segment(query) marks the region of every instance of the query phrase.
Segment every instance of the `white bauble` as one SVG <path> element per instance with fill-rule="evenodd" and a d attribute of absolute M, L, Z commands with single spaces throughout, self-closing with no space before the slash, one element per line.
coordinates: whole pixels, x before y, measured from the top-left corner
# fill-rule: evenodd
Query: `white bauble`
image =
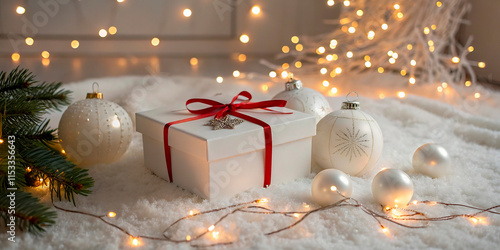
<path fill-rule="evenodd" d="M 445 148 L 437 144 L 433 143 L 427 143 L 418 148 L 415 152 L 413 156 L 412 163 L 414 169 L 419 172 L 434 178 L 445 176 L 452 172 L 451 161 L 450 157 L 448 153 Z"/>
<path fill-rule="evenodd" d="M 317 124 L 317 132 L 313 139 L 313 158 L 318 165 L 323 168 L 333 168 L 338 169 L 352 176 L 359 176 L 372 167 L 378 160 L 382 152 L 383 144 L 383 139 L 381 130 L 376 121 L 369 115 L 359 109 L 359 102 L 348 101 L 343 103 L 342 108 L 327 115 Z"/>
<path fill-rule="evenodd" d="M 272 98 L 275 100 L 286 100 L 287 102 L 286 107 L 290 109 L 314 115 L 316 116 L 316 123 L 327 114 L 331 112 L 331 108 L 327 100 L 322 94 L 315 90 L 308 88 L 303 87 L 301 81 L 291 78 L 286 84 L 286 90 L 279 93 Z"/>
<path fill-rule="evenodd" d="M 311 187 L 312 198 L 314 202 L 322 206 L 330 205 L 335 203 L 343 199 L 350 197 L 352 193 L 352 186 L 350 177 L 346 174 L 339 170 L 333 169 L 327 169 L 318 173 L 313 180 Z"/>
<path fill-rule="evenodd" d="M 62 116 L 59 124 L 58 133 L 63 148 L 70 159 L 76 164 L 80 166 L 86 166 L 101 163 L 110 163 L 119 159 L 126 151 L 132 139 L 133 125 L 131 118 L 124 109 L 117 104 L 113 102 L 102 100 L 102 93 L 88 93 L 87 99 L 79 101 L 69 106 Z"/>
<path fill-rule="evenodd" d="M 386 169 L 379 172 L 374 178 L 372 182 L 372 194 L 374 198 L 377 202 L 385 207 L 402 207 L 406 205 L 410 202 L 413 195 L 414 189 L 413 183 L 410 177 L 404 172 L 398 169 Z"/>

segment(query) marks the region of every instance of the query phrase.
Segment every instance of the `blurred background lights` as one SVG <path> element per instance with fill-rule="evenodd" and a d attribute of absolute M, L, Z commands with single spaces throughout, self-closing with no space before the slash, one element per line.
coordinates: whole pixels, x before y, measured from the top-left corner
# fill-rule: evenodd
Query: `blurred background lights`
<path fill-rule="evenodd" d="M 43 58 L 47 59 L 48 57 L 49 59 L 50 53 L 47 51 L 43 51 L 41 54 Z"/>
<path fill-rule="evenodd" d="M 78 48 L 79 46 L 79 41 L 77 40 L 73 40 L 71 43 L 71 47 L 74 49 Z"/>
<path fill-rule="evenodd" d="M 98 35 L 99 33 L 99 36 L 103 38 L 107 36 L 107 31 L 104 29 L 100 29 Z"/>
<path fill-rule="evenodd" d="M 236 78 L 240 76 L 240 72 L 238 70 L 234 70 L 233 73 L 233 77 L 235 77 Z"/>
<path fill-rule="evenodd" d="M 24 14 L 25 12 L 25 8 L 21 6 L 18 6 L 16 9 L 16 13 L 20 14 Z"/>
<path fill-rule="evenodd" d="M 16 52 L 17 53 L 13 53 L 11 56 L 11 58 L 14 62 L 18 62 L 20 58 L 20 54 Z"/>
<path fill-rule="evenodd" d="M 196 57 L 192 57 L 190 60 L 190 65 L 194 66 L 197 65 L 198 65 L 198 59 Z"/>
<path fill-rule="evenodd" d="M 334 0 L 328 0 L 327 3 L 328 6 L 333 6 L 335 4 Z"/>
<path fill-rule="evenodd" d="M 260 14 L 261 10 L 262 9 L 258 6 L 256 5 L 252 7 L 251 10 L 252 14 L 256 15 Z"/>
<path fill-rule="evenodd" d="M 34 41 L 34 39 L 30 37 L 27 37 L 25 40 L 26 44 L 29 46 L 33 45 Z"/>
<path fill-rule="evenodd" d="M 155 37 L 151 40 L 151 44 L 154 46 L 158 46 L 160 42 L 160 39 L 156 37 Z"/>
<path fill-rule="evenodd" d="M 223 77 L 219 76 L 216 78 L 216 80 L 218 83 L 222 83 L 223 81 Z"/>
<path fill-rule="evenodd" d="M 299 37 L 295 36 L 292 36 L 291 39 L 292 43 L 296 43 L 295 44 L 299 42 Z"/>
<path fill-rule="evenodd" d="M 269 74 L 269 75 L 271 78 L 275 78 L 277 75 L 278 74 L 274 71 L 270 71 Z"/>
<path fill-rule="evenodd" d="M 111 35 L 115 35 L 117 32 L 117 28 L 114 26 L 110 26 L 108 30 L 109 34 Z"/>
<path fill-rule="evenodd" d="M 249 36 L 245 34 L 242 34 L 240 37 L 240 41 L 243 43 L 248 43 L 249 41 Z"/>
<path fill-rule="evenodd" d="M 189 17 L 193 14 L 192 13 L 191 9 L 187 8 L 183 10 L 183 14 L 185 17 Z"/>

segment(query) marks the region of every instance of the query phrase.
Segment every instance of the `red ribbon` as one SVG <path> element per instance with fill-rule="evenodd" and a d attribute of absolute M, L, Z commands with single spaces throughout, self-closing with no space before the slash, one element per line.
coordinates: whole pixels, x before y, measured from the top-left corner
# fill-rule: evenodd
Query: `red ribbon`
<path fill-rule="evenodd" d="M 265 144 L 264 183 L 264 187 L 269 186 L 271 182 L 272 162 L 272 135 L 270 125 L 256 118 L 237 112 L 238 109 L 254 109 L 258 108 L 282 114 L 292 114 L 287 112 L 281 112 L 268 109 L 270 107 L 283 107 L 286 105 L 286 101 L 282 100 L 272 100 L 257 102 L 250 102 L 252 95 L 246 91 L 242 91 L 232 99 L 232 100 L 229 104 L 225 104 L 209 99 L 197 98 L 189 99 L 186 103 L 187 110 L 197 116 L 167 123 L 164 127 L 164 145 L 167 168 L 170 182 L 173 182 L 170 146 L 168 144 L 168 132 L 171 125 L 197 120 L 215 115 L 216 120 L 222 118 L 229 114 L 248 121 L 255 124 L 262 126 L 264 130 Z M 188 105 L 194 103 L 200 103 L 209 105 L 211 107 L 195 110 L 189 109 Z M 237 103 L 235 102 L 241 97 L 247 98 L 241 102 Z"/>

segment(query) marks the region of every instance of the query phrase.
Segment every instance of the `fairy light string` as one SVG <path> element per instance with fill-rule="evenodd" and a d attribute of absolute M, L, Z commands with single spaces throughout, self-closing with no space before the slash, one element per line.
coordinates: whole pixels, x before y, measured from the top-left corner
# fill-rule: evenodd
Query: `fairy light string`
<path fill-rule="evenodd" d="M 287 217 L 297 219 L 287 226 L 263 234 L 268 237 L 293 228 L 305 220 L 312 214 L 336 208 L 348 207 L 358 209 L 375 219 L 384 234 L 389 235 L 389 229 L 385 226 L 383 222 L 394 224 L 406 228 L 412 229 L 425 228 L 432 222 L 452 220 L 458 218 L 469 218 L 473 224 L 481 223 L 485 220 L 476 216 L 486 213 L 500 215 L 500 212 L 494 211 L 494 209 L 500 208 L 500 205 L 493 206 L 488 208 L 481 208 L 464 204 L 433 201 L 413 201 L 406 207 L 383 208 L 382 212 L 378 212 L 362 204 L 353 198 L 343 196 L 339 190 L 332 190 L 338 193 L 343 199 L 333 204 L 306 211 L 282 211 L 274 210 L 260 204 L 269 202 L 266 198 L 240 203 L 234 204 L 224 207 L 204 211 L 196 212 L 190 211 L 188 215 L 180 218 L 171 223 L 162 233 L 162 237 L 157 237 L 145 235 L 135 235 L 126 229 L 105 219 L 115 217 L 116 213 L 110 212 L 105 215 L 98 215 L 81 211 L 66 209 L 53 204 L 55 208 L 63 212 L 79 214 L 95 218 L 108 225 L 117 229 L 132 239 L 132 245 L 138 246 L 141 239 L 169 242 L 179 244 L 185 244 L 189 243 L 191 247 L 208 247 L 225 245 L 229 245 L 237 242 L 237 240 L 217 242 L 210 244 L 199 244 L 195 242 L 212 232 L 215 239 L 219 237 L 220 232 L 214 230 L 221 223 L 235 214 L 242 213 L 269 215 L 280 215 Z M 200 233 L 196 234 L 188 235 L 183 239 L 175 239 L 170 234 L 174 227 L 185 220 L 194 218 L 203 215 L 224 211 L 229 210 L 208 227 Z M 423 204 L 429 206 L 434 206 L 439 205 L 447 207 L 460 207 L 474 210 L 473 213 L 452 214 L 435 217 L 429 217 L 424 213 L 408 207 L 414 205 Z M 305 204 L 304 207 L 309 208 L 309 205 Z"/>

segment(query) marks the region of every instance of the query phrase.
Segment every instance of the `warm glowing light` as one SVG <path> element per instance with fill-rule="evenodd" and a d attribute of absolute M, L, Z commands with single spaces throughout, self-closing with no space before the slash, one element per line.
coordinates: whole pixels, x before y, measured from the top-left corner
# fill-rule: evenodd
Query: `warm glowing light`
<path fill-rule="evenodd" d="M 481 68 L 485 68 L 486 66 L 485 62 L 478 62 L 478 67 Z"/>
<path fill-rule="evenodd" d="M 337 187 L 336 186 L 332 186 L 330 187 L 331 191 L 337 192 L 335 191 L 337 191 Z"/>
<path fill-rule="evenodd" d="M 109 34 L 111 35 L 115 35 L 117 32 L 117 28 L 114 26 L 110 26 L 108 29 Z"/>
<path fill-rule="evenodd" d="M 413 58 L 410 62 L 411 66 L 416 66 L 416 62 Z"/>
<path fill-rule="evenodd" d="M 369 40 L 373 40 L 374 36 L 375 36 L 375 32 L 371 30 L 370 30 L 367 35 L 367 37 Z"/>
<path fill-rule="evenodd" d="M 385 209 L 387 211 L 391 210 L 391 207 L 387 206 L 383 209 Z M 381 170 L 381 171 L 385 170 L 385 168 Z"/>
<path fill-rule="evenodd" d="M 282 50 L 284 53 L 288 53 L 290 50 L 288 46 L 284 46 L 283 45 Z"/>
<path fill-rule="evenodd" d="M 333 55 L 329 54 L 331 55 L 327 55 L 326 58 L 327 61 L 332 61 L 333 59 Z"/>
<path fill-rule="evenodd" d="M 217 83 L 222 83 L 223 81 L 223 77 L 219 76 L 216 78 Z"/>
<path fill-rule="evenodd" d="M 249 36 L 245 34 L 242 34 L 240 37 L 240 41 L 243 43 L 248 43 L 249 41 Z"/>
<path fill-rule="evenodd" d="M 361 16 L 359 17 L 363 16 L 364 13 L 363 10 L 360 9 L 356 11 L 357 16 Z"/>
<path fill-rule="evenodd" d="M 191 240 L 191 236 L 189 235 L 186 236 L 186 241 L 190 241 Z"/>
<path fill-rule="evenodd" d="M 215 231 L 213 233 L 212 231 L 212 236 L 214 239 L 218 239 L 219 237 L 219 232 Z"/>
<path fill-rule="evenodd" d="M 412 44 L 408 44 L 407 47 L 408 50 L 412 50 L 413 49 L 413 45 Z"/>
<path fill-rule="evenodd" d="M 21 6 L 18 6 L 16 9 L 16 13 L 20 14 L 24 14 L 25 12 L 25 8 Z"/>
<path fill-rule="evenodd" d="M 27 167 L 26 170 L 26 172 L 31 172 L 31 168 L 29 167 Z M 0 139 L 0 144 L 3 143 L 3 139 Z"/>
<path fill-rule="evenodd" d="M 212 225 L 208 228 L 208 231 L 213 231 L 215 227 L 216 226 Z"/>
<path fill-rule="evenodd" d="M 49 66 L 50 64 L 50 59 L 46 58 L 43 58 L 42 61 L 42 65 L 45 66 Z"/>
<path fill-rule="evenodd" d="M 430 52 L 434 52 L 435 48 L 434 46 L 430 46 L 429 49 Z"/>
<path fill-rule="evenodd" d="M 389 61 L 390 64 L 394 64 L 396 61 L 394 58 L 390 58 Z"/>
<path fill-rule="evenodd" d="M 381 93 L 379 95 L 379 99 L 384 99 L 385 98 L 385 94 Z"/>
<path fill-rule="evenodd" d="M 233 77 L 235 77 L 236 78 L 240 76 L 240 72 L 238 70 L 234 70 L 233 73 Z"/>
<path fill-rule="evenodd" d="M 156 37 L 155 37 L 151 40 L 151 44 L 154 46 L 158 46 L 160 42 L 160 39 Z"/>
<path fill-rule="evenodd" d="M 296 50 L 300 52 L 301 51 L 303 50 L 303 45 L 301 44 L 297 44 L 295 47 Z"/>
<path fill-rule="evenodd" d="M 471 220 L 473 223 L 477 223 L 478 221 L 478 219 L 474 217 L 472 217 Z"/>
<path fill-rule="evenodd" d="M 328 6 L 333 6 L 335 4 L 334 0 L 328 0 L 327 3 Z"/>
<path fill-rule="evenodd" d="M 335 87 L 331 87 L 333 88 L 329 91 L 333 94 L 336 94 L 338 91 L 339 90 Z"/>
<path fill-rule="evenodd" d="M 394 9 L 399 10 L 400 9 L 400 5 L 398 4 L 394 4 L 394 7 L 393 5 Z"/>
<path fill-rule="evenodd" d="M 258 6 L 256 5 L 251 8 L 251 12 L 255 15 L 256 15 L 260 14 L 261 10 L 262 9 Z"/>
<path fill-rule="evenodd" d="M 303 207 L 308 208 L 310 207 L 310 205 L 306 203 L 303 203 Z"/>
<path fill-rule="evenodd" d="M 454 63 L 459 63 L 460 62 L 460 58 L 455 56 L 456 57 L 454 57 L 450 60 Z"/>
<path fill-rule="evenodd" d="M 364 58 L 365 61 L 369 61 L 371 58 L 369 55 L 365 55 Z"/>
<path fill-rule="evenodd" d="M 402 76 L 405 76 L 407 73 L 408 72 L 404 69 L 402 69 L 400 73 L 401 73 Z"/>
<path fill-rule="evenodd" d="M 427 203 L 428 205 L 432 206 L 437 205 L 437 202 L 435 201 L 431 201 Z"/>
<path fill-rule="evenodd" d="M 350 6 L 350 1 L 346 0 L 342 3 L 346 6 Z"/>
<path fill-rule="evenodd" d="M 50 57 L 50 53 L 47 51 L 43 51 L 41 54 L 43 58 L 47 58 L 46 59 Z"/>
<path fill-rule="evenodd" d="M 353 27 L 349 27 L 348 30 L 348 32 L 352 34 L 353 33 L 355 33 L 356 29 Z"/>
<path fill-rule="evenodd" d="M 348 51 L 346 54 L 346 57 L 351 58 L 353 57 L 353 52 L 352 51 Z"/>
<path fill-rule="evenodd" d="M 404 16 L 402 12 L 398 12 L 397 15 L 397 17 L 401 19 L 401 18 L 405 17 Z"/>
<path fill-rule="evenodd" d="M 263 198 L 259 200 L 258 199 L 258 203 L 267 203 L 268 201 L 268 199 L 267 198 Z"/>
<path fill-rule="evenodd" d="M 194 57 L 190 59 L 190 64 L 193 66 L 198 65 L 199 62 L 197 58 L 195 57 Z"/>
<path fill-rule="evenodd" d="M 112 122 L 112 126 L 116 128 L 119 128 L 120 126 L 121 125 L 119 120 L 118 119 L 116 115 L 115 118 Z"/>
<path fill-rule="evenodd" d="M 324 75 L 325 74 L 327 73 L 327 69 L 325 68 L 321 68 L 320 71 L 320 73 Z"/>
<path fill-rule="evenodd" d="M 263 84 L 261 87 L 261 89 L 265 92 L 267 92 L 269 87 L 267 86 L 269 85 Z"/>
<path fill-rule="evenodd" d="M 283 63 L 282 66 L 283 69 L 288 69 L 289 68 L 289 64 L 287 63 Z"/>
<path fill-rule="evenodd" d="M 114 212 L 110 212 L 106 215 L 111 218 L 116 217 L 117 214 Z"/>
<path fill-rule="evenodd" d="M 296 44 L 297 43 L 299 42 L 299 37 L 295 36 L 292 36 L 291 39 L 292 43 Z"/>
<path fill-rule="evenodd" d="M 247 58 L 245 54 L 240 54 L 238 55 L 238 59 L 241 63 L 242 62 L 246 61 Z"/>
<path fill-rule="evenodd" d="M 300 216 L 300 214 L 298 213 L 294 213 L 293 215 L 294 217 L 299 218 Z"/>
<path fill-rule="evenodd" d="M 481 94 L 478 92 L 477 91 L 474 95 L 474 96 L 476 99 L 480 98 Z"/>
<path fill-rule="evenodd" d="M 434 42 L 431 40 L 428 41 L 428 46 L 434 46 Z"/>
<path fill-rule="evenodd" d="M 394 52 L 393 54 L 392 52 L 392 56 L 394 59 L 398 59 L 399 56 L 398 53 Z"/>
<path fill-rule="evenodd" d="M 325 79 L 322 83 L 324 87 L 328 87 L 329 86 L 329 82 L 326 80 Z"/>
<path fill-rule="evenodd" d="M 390 49 L 387 53 L 388 56 L 392 56 L 394 52 L 391 50 Z"/>
<path fill-rule="evenodd" d="M 443 88 L 447 88 L 448 87 L 448 83 L 446 82 L 442 82 L 442 86 Z"/>
<path fill-rule="evenodd" d="M 137 238 L 133 238 L 132 243 L 134 246 L 138 246 L 139 244 L 139 242 Z"/>
<path fill-rule="evenodd" d="M 443 90 L 444 89 L 440 86 L 438 86 L 437 89 L 437 91 L 441 93 Z"/>
<path fill-rule="evenodd" d="M 469 52 L 473 52 L 474 51 L 474 47 L 473 46 L 469 46 L 468 49 Z"/>
<path fill-rule="evenodd" d="M 77 40 L 73 40 L 71 43 L 71 47 L 74 49 L 78 48 L 79 46 L 79 41 Z"/>
<path fill-rule="evenodd" d="M 419 203 L 417 202 L 419 201 L 415 200 L 411 202 L 412 204 L 417 205 Z"/>
<path fill-rule="evenodd" d="M 426 34 L 426 35 L 430 33 L 430 31 L 429 27 L 425 27 L 424 30 L 424 34 Z"/>
<path fill-rule="evenodd" d="M 188 214 L 191 216 L 195 214 L 195 211 L 191 210 L 190 210 Z"/>
<path fill-rule="evenodd" d="M 317 55 L 318 54 L 322 54 L 327 50 L 322 46 L 320 47 L 316 50 Z"/>
<path fill-rule="evenodd" d="M 411 84 L 415 84 L 416 80 L 414 77 L 410 77 L 409 79 L 409 83 Z"/>
<path fill-rule="evenodd" d="M 335 49 L 338 44 L 337 40 L 333 39 L 332 41 L 331 39 L 329 46 L 331 49 Z"/>
<path fill-rule="evenodd" d="M 467 80 L 466 82 L 465 80 L 465 85 L 466 87 L 470 87 L 471 85 L 471 81 Z"/>
<path fill-rule="evenodd" d="M 388 24 L 385 23 L 381 25 L 381 27 L 383 30 L 387 30 L 388 28 Z"/>
<path fill-rule="evenodd" d="M 442 6 L 442 2 L 438 1 L 436 3 L 437 7 L 441 7 Z"/>
<path fill-rule="evenodd" d="M 431 27 L 432 30 L 436 30 L 437 28 L 438 27 L 434 24 L 432 24 Z"/>
<path fill-rule="evenodd" d="M 382 226 L 382 231 L 384 234 L 388 234 L 389 232 L 389 230 L 387 228 L 383 227 Z"/>
<path fill-rule="evenodd" d="M 187 8 L 183 10 L 183 14 L 185 17 L 189 17 L 193 14 L 192 13 L 191 9 Z"/>
<path fill-rule="evenodd" d="M 342 73 L 342 69 L 340 67 L 336 67 L 338 68 L 335 68 L 335 73 L 338 74 Z"/>
<path fill-rule="evenodd" d="M 397 93 L 398 97 L 400 98 L 404 98 L 406 96 L 405 92 L 401 91 Z"/>
<path fill-rule="evenodd" d="M 13 53 L 11 56 L 11 58 L 14 62 L 18 62 L 20 59 L 20 54 L 16 52 L 17 53 Z"/>
<path fill-rule="evenodd" d="M 380 73 L 383 73 L 384 72 L 384 68 L 382 67 L 378 67 L 377 71 Z"/>
<path fill-rule="evenodd" d="M 370 61 L 366 61 L 365 63 L 365 67 L 368 68 L 370 68 L 372 65 Z"/>
<path fill-rule="evenodd" d="M 34 39 L 30 37 L 28 37 L 25 39 L 25 43 L 29 46 L 33 45 L 34 41 Z"/>
<path fill-rule="evenodd" d="M 298 61 L 296 61 L 294 65 L 295 65 L 296 68 L 301 68 L 302 66 L 302 62 Z"/>
<path fill-rule="evenodd" d="M 99 33 L 99 36 L 103 38 L 107 36 L 107 31 L 104 29 L 100 29 L 98 35 Z"/>
<path fill-rule="evenodd" d="M 278 74 L 274 71 L 270 71 L 269 74 L 269 75 L 271 78 L 275 78 L 277 75 Z"/>
<path fill-rule="evenodd" d="M 288 78 L 288 72 L 287 71 L 283 71 L 281 74 L 281 77 L 284 79 Z"/>
<path fill-rule="evenodd" d="M 118 3 L 120 3 L 124 2 L 124 0 L 117 0 Z"/>

